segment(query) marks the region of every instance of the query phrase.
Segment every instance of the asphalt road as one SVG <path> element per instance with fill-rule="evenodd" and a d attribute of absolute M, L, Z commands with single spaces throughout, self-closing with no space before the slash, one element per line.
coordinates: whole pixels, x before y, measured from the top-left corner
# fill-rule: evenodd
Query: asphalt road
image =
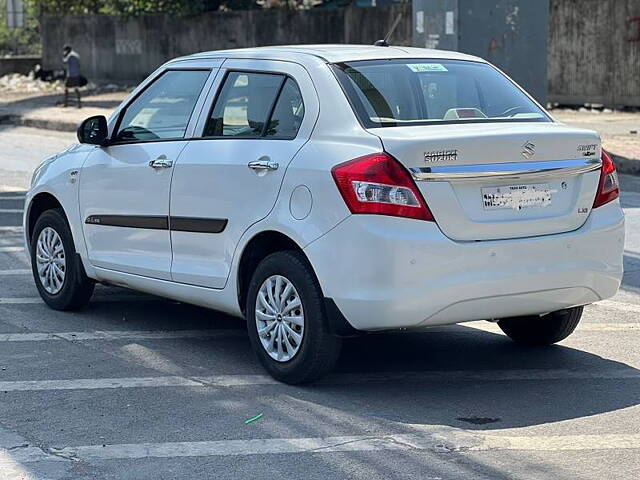
<path fill-rule="evenodd" d="M 546 348 L 516 347 L 488 321 L 415 333 L 384 333 L 346 341 L 338 371 L 316 385 L 296 387 L 277 384 L 266 376 L 254 359 L 242 323 L 215 312 L 114 288 L 98 287 L 91 306 L 77 313 L 53 312 L 38 299 L 21 246 L 20 212 L 23 206 L 22 194 L 0 192 L 0 479 L 247 479 L 251 478 L 332 479 L 568 479 L 640 479 L 640 177 L 624 177 L 623 202 L 627 215 L 626 273 L 621 293 L 615 299 L 588 307 L 577 332 L 559 345 Z M 72 136 L 6 128 L 0 130 L 0 184 L 23 188 L 36 161 L 71 140 Z M 259 414 L 263 416 L 249 424 L 244 421 Z"/>

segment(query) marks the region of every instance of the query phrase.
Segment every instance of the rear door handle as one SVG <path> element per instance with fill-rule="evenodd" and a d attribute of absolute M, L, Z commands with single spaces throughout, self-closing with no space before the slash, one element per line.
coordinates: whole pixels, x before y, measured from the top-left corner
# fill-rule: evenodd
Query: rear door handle
<path fill-rule="evenodd" d="M 159 157 L 154 160 L 149 161 L 149 166 L 155 169 L 170 168 L 172 167 L 173 163 L 172 161 L 167 159 L 168 158 L 164 155 L 160 155 Z"/>
<path fill-rule="evenodd" d="M 254 170 L 277 170 L 279 167 L 279 163 L 264 159 L 263 159 L 261 160 L 253 161 L 248 163 L 248 167 Z"/>

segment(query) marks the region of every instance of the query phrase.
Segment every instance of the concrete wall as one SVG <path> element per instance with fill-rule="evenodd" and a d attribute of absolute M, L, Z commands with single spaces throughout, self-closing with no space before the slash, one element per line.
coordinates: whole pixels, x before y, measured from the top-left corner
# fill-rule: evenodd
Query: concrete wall
<path fill-rule="evenodd" d="M 27 56 L 17 56 L 13 57 L 0 57 L 0 77 L 10 73 L 16 73 L 27 74 L 33 70 L 36 64 L 41 64 L 43 60 L 39 57 Z"/>
<path fill-rule="evenodd" d="M 105 16 L 44 16 L 41 23 L 44 68 L 61 68 L 61 47 L 70 42 L 81 55 L 84 74 L 93 81 L 114 81 L 124 83 L 137 83 L 163 62 L 174 57 L 200 51 L 261 45 L 326 43 L 372 43 L 385 35 L 399 13 L 402 18 L 390 43 L 397 45 L 411 45 L 413 32 L 411 2 L 388 7 L 366 8 L 316 9 L 300 11 L 278 9 L 211 13 L 196 17 L 183 18 L 155 15 L 133 19 Z M 550 3 L 548 42 L 548 101 L 568 104 L 601 103 L 612 106 L 640 105 L 640 0 L 542 0 Z M 490 21 L 482 16 L 490 9 L 483 8 L 484 0 L 466 0 L 466 4 L 474 4 L 479 13 L 466 16 L 457 28 L 451 45 L 445 42 L 446 35 L 439 36 L 438 48 L 457 48 L 492 60 L 526 86 L 528 82 L 526 72 L 540 73 L 545 67 L 536 60 L 545 56 L 538 52 L 530 58 L 520 53 L 508 55 L 506 50 L 512 43 L 508 34 L 504 37 L 491 32 Z M 463 26 L 464 21 L 475 23 L 474 28 L 486 31 L 484 41 L 469 45 L 464 38 L 458 38 L 463 31 L 471 29 Z M 527 22 L 530 15 L 520 8 L 519 22 L 513 36 L 534 34 Z M 435 19 L 425 18 L 425 31 Z M 458 4 L 453 0 L 442 0 L 449 4 Z M 507 55 L 511 60 L 500 59 L 500 55 Z M 508 62 L 517 62 L 515 67 Z"/>
<path fill-rule="evenodd" d="M 255 10 L 228 12 L 214 12 L 191 18 L 177 18 L 161 15 L 153 15 L 132 19 L 107 16 L 44 16 L 41 21 L 44 69 L 61 68 L 61 50 L 64 44 L 70 43 L 81 56 L 83 74 L 93 81 L 111 81 L 135 83 L 144 78 L 158 66 L 171 58 L 201 51 L 269 45 L 325 43 L 358 43 L 371 44 L 386 34 L 399 13 L 403 17 L 392 38 L 392 43 L 398 45 L 411 45 L 411 4 L 407 3 L 383 8 L 356 8 L 293 10 Z"/>
<path fill-rule="evenodd" d="M 549 6 L 549 0 L 453 0 L 413 0 L 413 14 L 414 18 L 413 41 L 416 46 L 458 51 L 485 58 L 508 74 L 540 102 L 545 105 L 547 92 L 547 33 Z"/>
<path fill-rule="evenodd" d="M 551 0 L 549 38 L 549 101 L 567 104 L 601 103 L 610 106 L 640 106 L 640 0 Z"/>
<path fill-rule="evenodd" d="M 547 103 L 547 33 L 549 6 L 548 0 L 493 0 L 490 5 L 484 0 L 460 0 L 459 23 L 460 37 L 458 47 L 459 51 L 484 58 L 504 71 L 509 75 L 543 105 Z"/>

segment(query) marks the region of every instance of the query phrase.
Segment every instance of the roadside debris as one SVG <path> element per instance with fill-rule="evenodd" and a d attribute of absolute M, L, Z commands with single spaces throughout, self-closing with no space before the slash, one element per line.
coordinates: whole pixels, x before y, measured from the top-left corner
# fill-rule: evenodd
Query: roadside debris
<path fill-rule="evenodd" d="M 14 73 L 0 77 L 0 92 L 17 93 L 37 93 L 60 92 L 64 90 L 64 85 L 62 81 L 58 80 L 49 82 L 34 78 L 33 75 L 25 75 Z"/>
<path fill-rule="evenodd" d="M 253 417 L 246 420 L 245 421 L 244 423 L 247 424 L 251 423 L 259 419 L 263 416 L 263 413 L 261 413 Z"/>
<path fill-rule="evenodd" d="M 15 73 L 8 74 L 0 77 L 0 93 L 64 93 L 64 79 L 45 80 L 38 78 L 32 71 L 30 74 L 26 75 Z M 92 95 L 103 93 L 126 91 L 132 90 L 131 86 L 112 84 L 96 85 L 90 82 L 82 89 L 91 92 Z"/>

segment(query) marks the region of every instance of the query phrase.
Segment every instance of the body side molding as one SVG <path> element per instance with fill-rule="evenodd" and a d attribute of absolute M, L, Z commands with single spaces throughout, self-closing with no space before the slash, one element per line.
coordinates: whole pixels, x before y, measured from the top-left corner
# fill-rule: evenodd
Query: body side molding
<path fill-rule="evenodd" d="M 190 217 L 156 216 L 124 215 L 91 215 L 85 219 L 85 224 L 147 229 L 166 230 L 199 233 L 220 233 L 224 231 L 229 219 L 202 218 Z"/>

